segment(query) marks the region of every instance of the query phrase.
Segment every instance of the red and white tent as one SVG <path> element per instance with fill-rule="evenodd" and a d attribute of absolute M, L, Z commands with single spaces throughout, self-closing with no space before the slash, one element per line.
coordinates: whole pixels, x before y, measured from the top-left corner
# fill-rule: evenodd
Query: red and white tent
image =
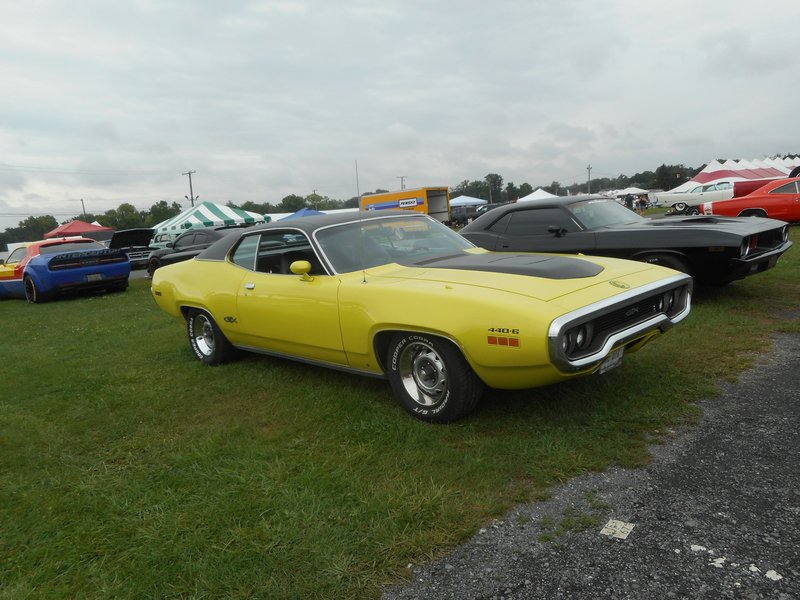
<path fill-rule="evenodd" d="M 785 158 L 771 158 L 748 160 L 726 160 L 722 162 L 715 160 L 707 164 L 700 173 L 685 183 L 669 191 L 672 192 L 681 192 L 688 191 L 699 185 L 710 184 L 720 181 L 732 181 L 730 182 L 764 179 L 775 179 L 787 177 L 796 168 L 800 166 L 800 157 L 789 157 Z"/>
<path fill-rule="evenodd" d="M 79 236 L 100 231 L 113 231 L 113 228 L 87 223 L 76 219 L 67 223 L 60 225 L 54 229 L 44 234 L 45 239 L 60 237 Z"/>

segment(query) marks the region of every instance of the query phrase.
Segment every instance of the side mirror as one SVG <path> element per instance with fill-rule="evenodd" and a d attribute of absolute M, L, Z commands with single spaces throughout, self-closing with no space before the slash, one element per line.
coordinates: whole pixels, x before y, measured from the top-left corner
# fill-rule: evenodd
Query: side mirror
<path fill-rule="evenodd" d="M 173 248 L 174 246 L 173 242 L 171 241 L 170 241 L 166 243 L 166 248 Z"/>
<path fill-rule="evenodd" d="M 558 226 L 548 226 L 547 231 L 550 233 L 555 234 L 556 237 L 563 237 L 567 232 L 567 230 Z"/>
<path fill-rule="evenodd" d="M 310 281 L 314 279 L 309 274 L 312 267 L 310 262 L 306 260 L 298 260 L 291 263 L 290 267 L 290 271 L 297 275 L 301 275 L 303 281 Z"/>

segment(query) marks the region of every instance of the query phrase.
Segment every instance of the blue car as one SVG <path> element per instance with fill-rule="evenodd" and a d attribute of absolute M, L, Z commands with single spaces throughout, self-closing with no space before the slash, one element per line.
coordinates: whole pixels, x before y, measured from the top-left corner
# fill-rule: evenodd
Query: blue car
<path fill-rule="evenodd" d="M 129 258 L 123 251 L 110 249 L 98 242 L 84 238 L 61 238 L 23 244 L 12 251 L 5 261 L 0 261 L 0 299 L 15 298 L 25 298 L 32 303 L 42 302 L 62 294 L 95 291 L 121 291 L 127 289 L 131 266 Z"/>

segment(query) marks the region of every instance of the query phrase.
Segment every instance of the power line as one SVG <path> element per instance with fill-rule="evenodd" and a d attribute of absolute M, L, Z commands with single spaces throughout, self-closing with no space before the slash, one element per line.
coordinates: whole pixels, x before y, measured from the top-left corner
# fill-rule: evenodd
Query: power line
<path fill-rule="evenodd" d="M 147 174 L 156 175 L 160 174 L 165 175 L 173 173 L 175 171 L 157 170 L 142 170 L 138 171 L 132 170 L 104 169 L 67 169 L 55 167 L 28 166 L 0 163 L 0 170 L 7 171 L 58 174 L 68 174 L 101 175 L 105 174 L 138 176 Z"/>

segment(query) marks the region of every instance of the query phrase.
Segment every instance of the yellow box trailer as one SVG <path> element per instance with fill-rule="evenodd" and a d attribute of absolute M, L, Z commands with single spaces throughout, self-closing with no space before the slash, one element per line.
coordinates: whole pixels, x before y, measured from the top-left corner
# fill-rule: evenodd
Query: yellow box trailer
<path fill-rule="evenodd" d="M 425 213 L 442 222 L 450 222 L 450 196 L 448 187 L 422 187 L 424 188 L 407 189 L 399 191 L 363 195 L 360 200 L 360 210 L 377 210 L 390 209 L 409 210 Z"/>

